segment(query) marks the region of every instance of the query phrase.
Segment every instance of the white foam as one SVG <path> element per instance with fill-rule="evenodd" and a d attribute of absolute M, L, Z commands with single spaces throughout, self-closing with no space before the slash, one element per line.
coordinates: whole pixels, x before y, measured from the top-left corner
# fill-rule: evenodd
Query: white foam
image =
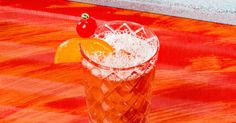
<path fill-rule="evenodd" d="M 93 55 L 90 55 L 89 58 L 98 63 L 101 65 L 113 68 L 123 68 L 132 67 L 143 63 L 147 61 L 152 57 L 154 56 L 157 50 L 157 45 L 153 45 L 153 42 L 148 42 L 150 41 L 140 37 L 139 37 L 126 31 L 120 32 L 122 31 L 117 31 L 119 32 L 107 32 L 102 40 L 106 41 L 109 44 L 115 49 L 115 51 L 102 59 L 101 58 L 101 53 L 99 52 Z M 123 80 L 127 78 L 132 79 L 136 78 L 145 72 L 145 70 L 133 69 L 134 70 L 119 71 L 105 70 L 92 65 L 92 64 L 87 61 L 82 61 L 83 65 L 87 66 L 87 68 L 91 69 L 91 72 L 93 75 L 105 78 L 107 77 L 110 80 L 118 81 Z M 135 70 L 135 74 L 131 74 L 134 72 Z M 152 67 L 148 68 L 151 69 Z"/>
<path fill-rule="evenodd" d="M 146 40 L 129 33 L 130 32 L 123 31 L 125 32 L 116 32 L 114 33 L 110 32 L 106 33 L 103 39 L 101 40 L 103 40 L 110 44 L 115 50 L 115 52 L 111 54 L 106 57 L 101 61 L 99 61 L 98 57 L 90 57 L 94 60 L 105 66 L 120 68 L 129 67 L 135 66 L 144 62 L 151 58 L 155 53 L 157 49 L 157 47 L 148 43 Z"/>

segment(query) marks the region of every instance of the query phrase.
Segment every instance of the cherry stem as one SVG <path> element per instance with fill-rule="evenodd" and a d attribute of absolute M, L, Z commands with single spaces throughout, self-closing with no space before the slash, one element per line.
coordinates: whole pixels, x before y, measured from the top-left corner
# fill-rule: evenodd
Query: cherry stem
<path fill-rule="evenodd" d="M 84 19 L 88 19 L 89 18 L 89 14 L 85 13 L 84 13 L 80 16 Z"/>

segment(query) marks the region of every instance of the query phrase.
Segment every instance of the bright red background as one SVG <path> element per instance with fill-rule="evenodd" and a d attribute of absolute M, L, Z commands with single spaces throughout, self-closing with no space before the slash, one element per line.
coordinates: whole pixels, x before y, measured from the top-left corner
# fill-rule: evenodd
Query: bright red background
<path fill-rule="evenodd" d="M 236 27 L 232 26 L 162 15 L 133 11 L 95 5 L 63 1 L 64 0 L 35 0 L 31 2 L 24 0 L 0 0 L 0 122 L 29 123 L 82 123 L 87 122 L 87 115 L 82 82 L 83 76 L 80 64 L 68 64 L 54 65 L 53 61 L 55 49 L 59 44 L 68 39 L 73 37 L 77 37 L 75 30 L 76 21 L 81 13 L 86 12 L 98 19 L 99 23 L 112 20 L 127 20 L 140 23 L 148 27 L 154 31 L 159 38 L 161 45 L 160 53 L 158 62 L 152 102 L 151 123 L 157 123 L 161 122 L 168 123 L 229 123 L 236 122 L 236 34 Z"/>

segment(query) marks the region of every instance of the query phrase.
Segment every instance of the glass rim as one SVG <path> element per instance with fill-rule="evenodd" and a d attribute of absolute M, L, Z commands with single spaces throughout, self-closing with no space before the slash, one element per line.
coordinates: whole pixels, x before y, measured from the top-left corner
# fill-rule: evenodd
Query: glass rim
<path fill-rule="evenodd" d="M 88 57 L 90 56 L 86 55 L 85 50 L 84 52 L 83 48 L 81 44 L 79 44 L 80 50 L 82 57 L 88 61 L 88 62 L 97 67 L 107 70 L 128 70 L 133 69 L 138 67 L 142 67 L 145 64 L 150 63 L 150 62 L 155 56 L 158 57 L 158 53 L 160 48 L 160 45 L 159 40 L 155 33 L 149 29 L 146 28 L 142 25 L 138 23 L 127 21 L 112 21 L 105 23 L 99 26 L 98 29 L 100 26 L 104 26 L 105 24 L 109 24 L 108 25 L 112 23 L 131 23 L 138 26 L 143 27 L 147 30 L 150 32 L 148 33 L 150 33 L 156 37 L 157 48 L 153 56 L 152 56 L 147 60 L 141 63 L 140 63 L 137 65 L 132 66 L 128 67 L 114 67 L 103 65 L 95 61 L 90 58 Z"/>

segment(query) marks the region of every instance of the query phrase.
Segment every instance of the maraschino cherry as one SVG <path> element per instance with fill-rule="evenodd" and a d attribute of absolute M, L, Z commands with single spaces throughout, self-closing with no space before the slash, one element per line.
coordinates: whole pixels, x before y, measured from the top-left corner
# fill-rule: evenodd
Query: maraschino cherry
<path fill-rule="evenodd" d="M 76 30 L 79 36 L 83 38 L 87 38 L 93 35 L 97 27 L 97 26 L 96 22 L 94 18 L 89 16 L 89 14 L 85 13 L 84 13 L 81 15 L 82 19 L 77 23 Z"/>

